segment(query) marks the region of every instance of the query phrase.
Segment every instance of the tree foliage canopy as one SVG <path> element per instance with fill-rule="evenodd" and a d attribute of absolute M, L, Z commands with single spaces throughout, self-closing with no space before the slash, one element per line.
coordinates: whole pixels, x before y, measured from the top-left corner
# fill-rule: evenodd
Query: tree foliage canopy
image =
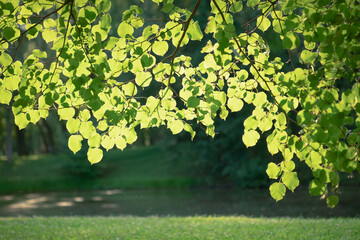
<path fill-rule="evenodd" d="M 271 1 L 267 0 L 224 0 L 194 1 L 193 9 L 183 9 L 175 5 L 174 0 L 162 0 L 142 1 L 122 13 L 122 20 L 115 29 L 111 27 L 110 0 L 22 0 L 5 0 L 0 2 L 0 103 L 11 106 L 17 125 L 20 129 L 47 117 L 50 110 L 55 110 L 71 135 L 68 142 L 71 150 L 75 153 L 81 149 L 82 143 L 85 139 L 89 145 L 88 158 L 92 164 L 101 161 L 104 149 L 118 148 L 123 149 L 136 141 L 138 129 L 165 125 L 174 135 L 186 130 L 194 138 L 193 124 L 200 124 L 209 136 L 215 136 L 214 119 L 218 117 L 226 120 L 229 111 L 236 112 L 241 110 L 245 104 L 254 106 L 252 113 L 244 122 L 243 142 L 248 148 L 257 144 L 261 134 L 267 133 L 267 147 L 271 154 L 281 154 L 284 160 L 279 164 L 269 163 L 267 170 L 269 177 L 276 180 L 270 187 L 270 193 L 275 200 L 281 200 L 288 189 L 293 191 L 299 184 L 293 160 L 305 161 L 315 176 L 309 187 L 311 195 L 325 195 L 329 206 L 335 206 L 338 201 L 335 190 L 339 185 L 339 172 L 359 171 L 360 109 L 360 5 L 358 0 L 300 0 Z M 204 37 L 208 40 L 199 51 L 204 55 L 202 61 L 195 65 L 190 56 L 182 55 L 181 49 L 193 41 L 202 41 Z M 17 56 L 20 46 L 33 39 L 47 43 L 47 51 L 34 49 L 24 58 Z M 165 15 L 163 21 L 152 21 L 142 17 L 144 4 L 155 6 Z M 266 39 L 269 34 L 276 39 L 287 53 L 288 57 L 274 56 L 271 44 Z M 197 13 L 200 5 L 209 5 L 206 29 L 200 26 Z M 140 93 L 149 87 L 155 94 L 147 96 Z"/>

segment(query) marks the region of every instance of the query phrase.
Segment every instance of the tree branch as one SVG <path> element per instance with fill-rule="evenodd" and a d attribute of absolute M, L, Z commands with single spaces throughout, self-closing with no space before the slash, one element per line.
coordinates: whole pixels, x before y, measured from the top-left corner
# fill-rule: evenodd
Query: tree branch
<path fill-rule="evenodd" d="M 269 92 L 273 98 L 275 103 L 285 114 L 285 115 L 289 120 L 297 125 L 298 125 L 297 122 L 290 118 L 286 112 L 278 102 L 275 97 L 270 88 L 267 82 L 264 78 L 260 73 L 258 69 L 257 69 L 252 61 L 249 57 L 244 51 L 241 47 L 241 46 L 238 40 L 234 35 L 233 38 L 239 50 L 245 57 L 249 62 L 250 64 L 254 69 L 258 75 L 264 83 L 268 89 Z M 224 22 L 226 23 L 226 20 L 219 6 L 216 1 L 217 0 L 212 0 L 212 1 L 219 12 Z M 275 4 L 276 2 L 272 3 Z"/>
<path fill-rule="evenodd" d="M 187 31 L 191 21 L 195 14 L 202 0 L 197 0 L 197 2 L 192 12 L 192 13 L 189 18 L 186 22 L 186 24 L 182 35 L 180 39 L 176 48 L 172 54 L 164 58 L 161 62 L 163 62 L 170 58 L 172 58 L 171 65 L 173 65 L 174 60 L 175 56 L 178 51 L 183 40 Z"/>

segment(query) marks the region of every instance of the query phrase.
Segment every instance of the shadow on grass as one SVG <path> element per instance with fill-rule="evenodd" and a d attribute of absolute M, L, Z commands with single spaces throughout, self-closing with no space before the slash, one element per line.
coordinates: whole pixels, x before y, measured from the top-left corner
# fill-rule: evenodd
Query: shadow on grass
<path fill-rule="evenodd" d="M 324 201 L 320 201 L 318 197 L 310 197 L 308 191 L 299 189 L 294 194 L 288 193 L 284 200 L 277 203 L 270 197 L 267 189 L 257 190 L 212 190 L 204 189 L 182 190 L 110 190 L 98 191 L 66 192 L 4 195 L 0 196 L 0 216 L 119 216 L 123 215 L 144 216 L 183 216 L 206 215 L 220 215 L 225 216 L 240 215 L 256 217 L 319 217 L 323 218 L 336 217 L 360 217 L 360 204 L 359 200 L 360 194 L 356 188 L 344 188 L 341 196 L 339 205 L 333 209 L 329 209 Z"/>

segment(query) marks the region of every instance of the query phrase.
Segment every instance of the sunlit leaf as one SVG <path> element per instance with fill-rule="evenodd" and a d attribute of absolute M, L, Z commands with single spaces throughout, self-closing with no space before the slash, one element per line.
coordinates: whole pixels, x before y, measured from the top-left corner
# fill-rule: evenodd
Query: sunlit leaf
<path fill-rule="evenodd" d="M 68 146 L 71 151 L 75 154 L 81 149 L 82 145 L 82 143 L 81 143 L 83 139 L 82 136 L 78 135 L 71 135 L 68 140 Z"/>
<path fill-rule="evenodd" d="M 282 181 L 286 187 L 292 191 L 294 191 L 296 187 L 300 186 L 299 185 L 299 180 L 296 172 L 285 172 L 282 176 Z"/>
<path fill-rule="evenodd" d="M 156 55 L 163 56 L 168 50 L 168 45 L 166 41 L 155 41 L 153 45 L 152 46 L 152 50 Z"/>
<path fill-rule="evenodd" d="M 240 111 L 243 107 L 244 104 L 242 100 L 235 97 L 233 98 L 229 98 L 227 104 L 230 110 L 234 112 Z"/>
<path fill-rule="evenodd" d="M 270 20 L 266 17 L 262 16 L 262 17 L 257 18 L 257 26 L 261 31 L 265 32 L 271 25 L 271 24 Z"/>
<path fill-rule="evenodd" d="M 132 26 L 125 22 L 121 22 L 118 27 L 118 28 L 117 32 L 120 37 L 126 37 L 126 35 L 132 35 L 134 31 L 134 28 Z"/>
<path fill-rule="evenodd" d="M 12 93 L 9 91 L 5 89 L 0 88 L 0 103 L 5 104 L 6 104 L 6 105 L 10 103 L 12 97 Z"/>
<path fill-rule="evenodd" d="M 260 137 L 260 135 L 257 131 L 253 130 L 249 130 L 251 131 L 245 131 L 242 138 L 243 141 L 246 146 L 246 147 L 250 147 L 255 146 Z"/>
<path fill-rule="evenodd" d="M 87 151 L 87 156 L 90 163 L 93 164 L 97 163 L 101 161 L 103 157 L 103 151 L 101 149 L 97 148 L 89 148 L 88 153 Z"/>
<path fill-rule="evenodd" d="M 274 163 L 271 162 L 270 164 L 269 162 L 266 172 L 268 174 L 269 178 L 273 179 L 277 179 L 280 174 L 281 170 L 279 166 L 278 166 Z"/>
<path fill-rule="evenodd" d="M 60 108 L 59 110 L 58 108 L 58 113 L 61 120 L 68 120 L 72 118 L 75 114 L 75 110 L 72 108 Z"/>
<path fill-rule="evenodd" d="M 277 201 L 282 200 L 285 195 L 286 191 L 286 187 L 281 183 L 276 182 L 272 184 L 269 189 L 272 197 L 274 199 Z"/>

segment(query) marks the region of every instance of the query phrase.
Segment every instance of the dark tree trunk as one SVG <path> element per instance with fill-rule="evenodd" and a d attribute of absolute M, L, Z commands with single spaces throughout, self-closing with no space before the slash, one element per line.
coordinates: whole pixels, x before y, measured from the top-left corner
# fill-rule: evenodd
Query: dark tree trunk
<path fill-rule="evenodd" d="M 11 109 L 10 107 L 7 107 L 5 115 L 6 115 L 6 134 L 7 132 L 6 141 L 6 152 L 7 160 L 9 164 L 13 164 L 13 156 L 12 147 L 13 143 L 12 142 L 12 127 L 11 118 L 12 114 Z"/>
<path fill-rule="evenodd" d="M 19 128 L 16 128 L 17 146 L 17 151 L 19 156 L 25 156 L 29 154 L 28 145 L 27 147 L 26 140 L 26 134 L 25 136 L 26 130 L 24 129 L 19 130 Z"/>
<path fill-rule="evenodd" d="M 45 119 L 41 119 L 39 122 L 39 129 L 46 149 L 45 151 L 49 153 L 55 152 L 56 150 L 56 148 L 53 136 L 52 130 L 49 125 Z"/>

